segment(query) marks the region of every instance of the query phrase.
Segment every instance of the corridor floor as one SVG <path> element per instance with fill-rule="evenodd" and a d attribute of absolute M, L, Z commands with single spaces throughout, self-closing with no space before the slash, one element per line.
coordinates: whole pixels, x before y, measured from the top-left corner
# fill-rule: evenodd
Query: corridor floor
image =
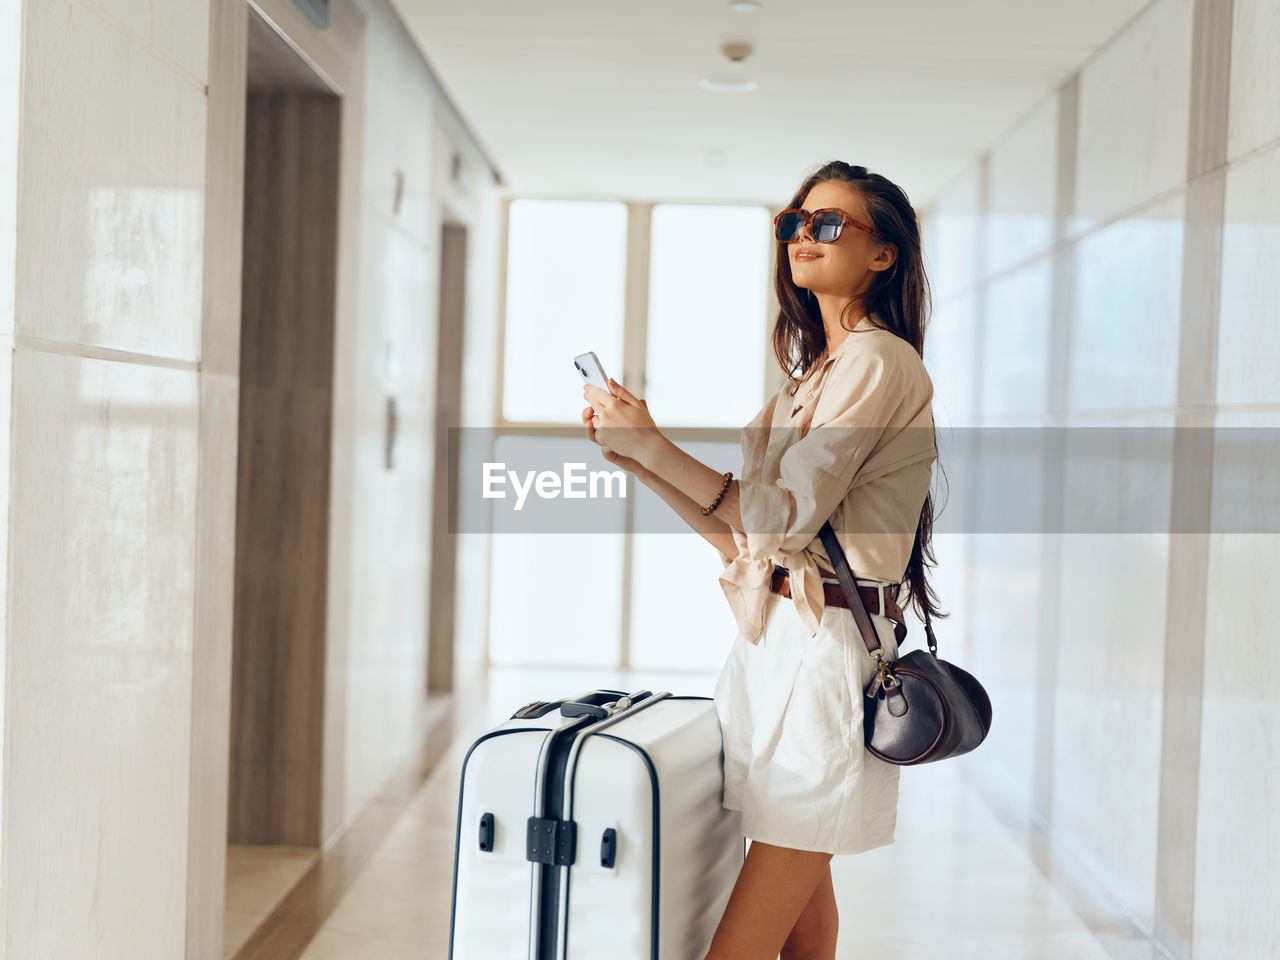
<path fill-rule="evenodd" d="M 958 775 L 958 760 L 903 770 L 896 843 L 862 855 L 835 857 L 831 867 L 841 914 L 838 960 L 875 957 L 879 960 L 1090 960 L 1141 955 L 1142 944 L 1113 929 L 1108 950 L 1034 864 L 1024 847 Z M 460 765 L 473 740 L 531 700 L 552 699 L 596 688 L 669 690 L 682 694 L 710 695 L 716 677 L 702 674 L 628 676 L 612 672 L 518 669 L 492 669 L 469 687 L 460 686 L 453 703 L 456 734 L 449 749 L 303 954 L 303 960 L 444 960 L 448 957 L 452 875 Z"/>

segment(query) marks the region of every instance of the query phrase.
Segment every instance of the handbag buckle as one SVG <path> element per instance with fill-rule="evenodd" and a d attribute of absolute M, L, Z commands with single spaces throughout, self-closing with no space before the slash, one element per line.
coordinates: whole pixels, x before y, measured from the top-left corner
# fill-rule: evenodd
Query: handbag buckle
<path fill-rule="evenodd" d="M 880 684 L 882 688 L 887 689 L 902 686 L 893 669 L 892 661 L 884 660 L 881 649 L 877 649 L 874 653 L 867 654 L 876 661 Z"/>
<path fill-rule="evenodd" d="M 891 662 L 883 660 L 883 658 L 877 658 L 878 662 L 878 669 L 881 687 L 887 690 L 901 685 L 893 670 Z"/>

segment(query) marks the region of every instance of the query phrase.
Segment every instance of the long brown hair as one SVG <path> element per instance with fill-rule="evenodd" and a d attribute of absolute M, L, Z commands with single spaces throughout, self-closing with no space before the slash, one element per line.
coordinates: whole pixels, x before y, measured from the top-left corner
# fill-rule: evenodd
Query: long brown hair
<path fill-rule="evenodd" d="M 841 311 L 841 326 L 854 332 L 844 322 L 846 312 L 866 316 L 873 325 L 891 332 L 910 343 L 922 358 L 931 302 L 929 285 L 924 268 L 918 216 L 902 189 L 883 176 L 840 161 L 830 161 L 807 176 L 786 208 L 799 208 L 810 191 L 821 182 L 838 181 L 848 184 L 862 197 L 871 224 L 897 251 L 891 267 L 874 273 L 870 288 L 852 299 Z M 773 349 L 780 365 L 792 383 L 805 378 L 827 348 L 825 330 L 817 297 L 793 282 L 787 245 L 777 242 L 774 284 L 780 310 L 772 334 Z M 937 597 L 928 582 L 927 567 L 937 565 L 932 547 L 933 499 L 931 491 L 924 500 L 910 560 L 905 575 L 910 590 L 910 604 L 924 620 L 931 645 L 930 617 L 948 618 L 937 606 Z"/>

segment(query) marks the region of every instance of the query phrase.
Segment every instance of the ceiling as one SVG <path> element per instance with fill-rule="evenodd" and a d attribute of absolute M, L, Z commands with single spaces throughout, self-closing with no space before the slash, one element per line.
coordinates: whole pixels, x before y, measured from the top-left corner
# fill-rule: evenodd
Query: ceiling
<path fill-rule="evenodd" d="M 391 0 L 442 83 L 489 153 L 511 194 L 661 200 L 786 202 L 808 168 L 828 159 L 839 158 L 884 174 L 902 186 L 919 210 L 1148 4 L 1144 0 L 765 0 L 752 12 L 737 12 L 724 0 Z M 759 86 L 751 93 L 714 93 L 699 88 L 700 77 L 750 76 Z M 737 68 L 719 52 L 727 41 L 747 41 L 756 50 Z"/>

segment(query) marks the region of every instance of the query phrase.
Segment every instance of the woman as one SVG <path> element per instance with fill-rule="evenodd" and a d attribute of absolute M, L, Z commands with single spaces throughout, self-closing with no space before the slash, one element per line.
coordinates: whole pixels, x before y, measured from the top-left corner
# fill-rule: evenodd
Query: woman
<path fill-rule="evenodd" d="M 742 431 L 744 475 L 733 480 L 686 454 L 661 434 L 643 401 L 610 379 L 611 394 L 587 385 L 582 419 L 607 460 L 637 475 L 721 553 L 724 569 L 720 582 L 740 628 L 714 691 L 724 739 L 724 806 L 741 811 L 749 852 L 705 960 L 804 960 L 835 957 L 837 911 L 830 871 L 830 857 L 893 843 L 900 768 L 865 751 L 862 693 L 875 669 L 817 532 L 828 518 L 852 569 L 862 592 L 888 660 L 896 659 L 902 632 L 897 590 L 904 580 L 917 613 L 940 617 L 925 571 L 933 563 L 930 482 L 936 447 L 931 409 L 932 385 L 922 361 L 928 296 L 917 217 L 902 189 L 863 168 L 832 161 L 808 176 L 776 223 L 775 286 L 780 307 L 772 347 L 789 380 Z"/>

